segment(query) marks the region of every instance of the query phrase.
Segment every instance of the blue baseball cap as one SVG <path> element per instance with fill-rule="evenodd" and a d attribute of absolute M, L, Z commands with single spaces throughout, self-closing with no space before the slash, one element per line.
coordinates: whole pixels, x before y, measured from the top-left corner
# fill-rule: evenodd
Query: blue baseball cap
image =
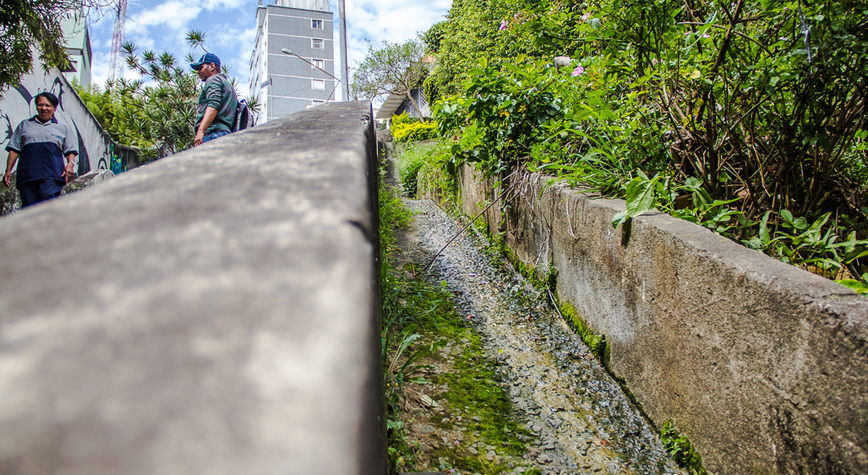
<path fill-rule="evenodd" d="M 221 65 L 220 59 L 216 55 L 212 53 L 206 53 L 201 57 L 199 61 L 190 64 L 191 68 L 197 71 L 201 66 L 205 64 L 214 63 L 219 68 Z"/>

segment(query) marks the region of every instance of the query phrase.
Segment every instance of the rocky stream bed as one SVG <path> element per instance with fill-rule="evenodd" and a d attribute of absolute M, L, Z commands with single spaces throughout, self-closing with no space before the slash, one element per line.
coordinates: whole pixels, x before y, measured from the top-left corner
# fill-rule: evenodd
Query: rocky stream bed
<path fill-rule="evenodd" d="M 502 473 L 583 474 L 666 474 L 685 473 L 664 450 L 656 432 L 626 396 L 623 390 L 548 302 L 548 298 L 492 253 L 485 238 L 471 228 L 454 241 L 438 256 L 424 278 L 450 292 L 455 307 L 463 319 L 472 322 L 471 331 L 479 336 L 451 341 L 429 360 L 428 384 L 407 384 L 402 417 L 406 439 L 417 449 L 418 459 L 411 469 L 418 472 L 484 473 L 479 469 L 468 471 L 461 458 L 473 458 Z M 440 375 L 458 372 L 457 357 L 471 350 L 478 353 L 479 364 L 492 368 L 490 380 L 477 382 L 503 392 L 511 403 L 511 410 L 501 416 L 515 424 L 502 428 L 522 443 L 518 445 L 486 439 L 480 418 L 470 406 L 456 407 L 444 397 L 450 386 Z M 412 262 L 420 269 L 459 231 L 461 225 L 429 200 L 404 200 L 405 206 L 414 213 L 414 223 L 398 232 L 400 252 L 393 257 L 398 267 Z"/>

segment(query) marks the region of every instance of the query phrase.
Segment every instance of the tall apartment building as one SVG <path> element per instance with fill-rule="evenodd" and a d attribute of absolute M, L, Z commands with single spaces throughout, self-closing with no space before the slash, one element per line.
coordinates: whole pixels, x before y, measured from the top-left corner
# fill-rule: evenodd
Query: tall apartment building
<path fill-rule="evenodd" d="M 258 124 L 327 102 L 335 101 L 337 93 L 337 82 L 334 78 L 335 65 L 333 29 L 333 14 L 329 9 L 328 0 L 277 0 L 272 4 L 259 6 L 256 13 L 257 27 L 255 46 L 250 62 L 250 95 L 259 97 L 261 107 Z M 282 49 L 287 49 L 294 54 L 285 54 Z"/>

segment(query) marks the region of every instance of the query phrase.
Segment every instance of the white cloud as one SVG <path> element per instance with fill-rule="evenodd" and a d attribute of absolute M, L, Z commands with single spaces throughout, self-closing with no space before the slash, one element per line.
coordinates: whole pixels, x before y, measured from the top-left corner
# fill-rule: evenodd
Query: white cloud
<path fill-rule="evenodd" d="M 204 0 L 203 7 L 208 10 L 230 10 L 243 7 L 250 2 L 247 0 Z"/>
<path fill-rule="evenodd" d="M 358 2 L 350 2 L 347 6 L 348 26 L 351 38 L 368 39 L 376 43 L 384 39 L 394 43 L 400 43 L 416 37 L 418 33 L 425 31 L 433 24 L 442 20 L 451 5 L 451 0 L 440 0 L 408 2 L 397 0 L 380 0 L 375 2 L 368 0 Z"/>
<path fill-rule="evenodd" d="M 110 62 L 109 53 L 99 53 L 95 52 L 93 55 L 91 65 L 91 77 L 92 84 L 103 88 L 109 76 Z"/>
<path fill-rule="evenodd" d="M 110 52 L 94 52 L 91 67 L 91 81 L 93 85 L 97 86 L 101 89 L 103 89 L 109 76 L 110 70 Z M 128 69 L 125 62 L 121 56 L 118 61 L 123 63 L 119 72 L 120 76 L 129 80 L 136 79 L 140 77 L 138 73 Z"/>
<path fill-rule="evenodd" d="M 227 56 L 226 63 L 232 67 L 230 73 L 237 81 L 237 90 L 239 95 L 245 98 L 249 97 L 249 65 L 251 53 L 254 47 L 256 28 L 252 27 L 246 30 L 228 29 L 225 30 L 225 37 L 219 40 L 224 44 L 230 46 L 234 45 L 235 49 L 229 49 L 233 52 Z"/>
<path fill-rule="evenodd" d="M 362 62 L 367 54 L 369 44 L 378 45 L 384 40 L 394 43 L 401 43 L 416 38 L 419 33 L 426 31 L 433 24 L 443 20 L 451 5 L 451 0 L 364 0 L 358 1 L 348 0 L 347 5 L 348 53 L 351 78 L 354 69 Z M 337 13 L 335 7 L 335 20 L 338 20 Z M 338 53 L 336 48 L 336 58 Z"/>
<path fill-rule="evenodd" d="M 186 30 L 190 21 L 195 19 L 203 9 L 198 6 L 190 5 L 178 0 L 169 0 L 152 9 L 143 11 L 134 15 L 126 21 L 126 31 L 128 35 L 147 35 L 155 27 L 164 25 L 171 30 Z"/>

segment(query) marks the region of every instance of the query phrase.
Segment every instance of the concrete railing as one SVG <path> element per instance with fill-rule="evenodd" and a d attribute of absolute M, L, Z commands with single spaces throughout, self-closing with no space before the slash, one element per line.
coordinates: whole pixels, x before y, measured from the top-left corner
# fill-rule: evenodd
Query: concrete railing
<path fill-rule="evenodd" d="M 693 442 L 711 474 L 815 474 L 868 473 L 868 300 L 836 283 L 745 248 L 696 225 L 657 212 L 635 218 L 631 227 L 612 228 L 612 215 L 624 209 L 624 201 L 594 198 L 561 185 L 549 186 L 547 177 L 531 174 L 513 186 L 520 196 L 509 201 L 506 214 L 493 206 L 484 218 L 488 228 L 501 235 L 518 259 L 544 272 L 551 266 L 557 269 L 557 292 L 595 332 L 606 336 L 610 350 L 608 364 L 659 428 L 668 419 Z M 459 174 L 463 212 L 474 217 L 492 198 L 498 183 L 484 180 L 467 166 Z"/>
<path fill-rule="evenodd" d="M 99 186 L 34 206 L 0 221 L 0 473 L 33 474 L 217 475 L 222 474 L 378 474 L 386 471 L 380 380 L 376 153 L 370 103 L 329 104 L 223 138 L 123 174 Z"/>

